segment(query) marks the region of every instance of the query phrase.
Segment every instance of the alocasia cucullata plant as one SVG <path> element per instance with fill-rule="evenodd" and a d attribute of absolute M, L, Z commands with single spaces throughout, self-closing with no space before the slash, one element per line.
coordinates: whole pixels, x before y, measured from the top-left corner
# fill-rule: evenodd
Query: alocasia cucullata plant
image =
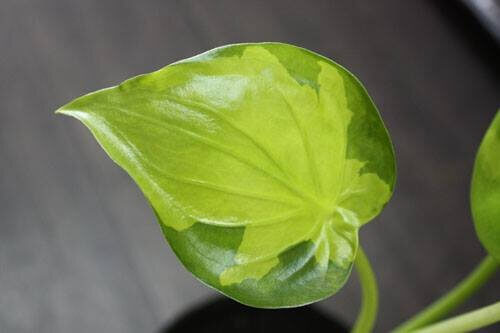
<path fill-rule="evenodd" d="M 365 294 L 363 308 L 354 330 L 362 332 L 371 330 L 377 307 L 376 283 L 368 261 L 358 244 L 358 229 L 379 214 L 392 195 L 396 176 L 394 153 L 390 139 L 378 112 L 367 92 L 353 75 L 335 62 L 305 49 L 282 43 L 250 43 L 224 46 L 170 65 L 152 73 L 134 77 L 117 86 L 83 96 L 60 108 L 57 112 L 75 117 L 86 125 L 112 159 L 131 175 L 152 205 L 167 240 L 186 268 L 202 281 L 239 302 L 256 307 L 272 308 L 304 305 L 327 297 L 341 289 L 356 262 Z M 488 234 L 481 238 L 487 248 L 498 253 L 498 232 L 492 239 Z M 479 213 L 478 231 L 492 223 L 490 213 Z M 485 158 L 476 169 L 490 162 Z"/>

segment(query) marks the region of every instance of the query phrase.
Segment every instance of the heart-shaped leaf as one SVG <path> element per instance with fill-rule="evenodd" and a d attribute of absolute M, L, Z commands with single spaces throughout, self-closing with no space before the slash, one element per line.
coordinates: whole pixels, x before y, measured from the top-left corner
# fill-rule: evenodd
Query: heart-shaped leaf
<path fill-rule="evenodd" d="M 477 234 L 484 247 L 496 260 L 500 261 L 500 110 L 491 124 L 484 137 L 477 154 L 473 173 L 471 189 L 471 208 Z"/>
<path fill-rule="evenodd" d="M 358 228 L 378 214 L 391 196 L 395 179 L 395 164 L 392 146 L 386 130 L 374 105 L 361 84 L 345 69 L 328 59 L 301 48 L 281 43 L 257 43 L 225 46 L 173 64 L 155 72 L 130 79 L 118 86 L 86 95 L 62 107 L 58 112 L 78 118 L 89 128 L 112 159 L 127 171 L 138 184 L 154 208 L 167 240 L 185 267 L 206 284 L 243 303 L 259 307 L 284 307 L 305 304 L 330 296 L 343 285 L 350 272 L 358 244 Z"/>

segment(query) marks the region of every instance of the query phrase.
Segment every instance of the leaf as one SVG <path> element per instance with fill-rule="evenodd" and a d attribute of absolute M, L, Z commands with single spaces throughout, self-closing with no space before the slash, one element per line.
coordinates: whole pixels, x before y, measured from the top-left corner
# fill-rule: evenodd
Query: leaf
<path fill-rule="evenodd" d="M 477 154 L 472 178 L 471 193 L 471 208 L 477 234 L 481 242 L 491 256 L 500 262 L 500 111 L 498 111 L 492 123 L 486 133 L 481 144 Z"/>
<path fill-rule="evenodd" d="M 328 59 L 304 49 L 281 43 L 258 43 L 225 46 L 173 64 L 155 72 L 130 79 L 117 86 L 83 96 L 62 107 L 58 112 L 75 117 L 86 125 L 113 160 L 127 171 L 140 187 L 154 209 L 168 242 L 187 269 L 205 283 L 242 303 L 258 307 L 285 307 L 306 304 L 329 296 L 341 288 L 350 273 L 358 244 L 358 229 L 380 212 L 392 194 L 395 178 L 395 163 L 390 139 L 375 107 L 361 84 L 345 69 Z"/>

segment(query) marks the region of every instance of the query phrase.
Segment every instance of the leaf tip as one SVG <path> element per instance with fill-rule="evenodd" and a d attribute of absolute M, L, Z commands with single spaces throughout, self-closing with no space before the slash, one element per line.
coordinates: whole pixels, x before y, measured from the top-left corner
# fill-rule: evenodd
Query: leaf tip
<path fill-rule="evenodd" d="M 68 102 L 70 103 L 65 104 L 62 106 L 61 106 L 54 111 L 54 114 L 59 115 L 59 114 L 66 115 L 70 115 L 71 113 L 71 109 L 67 107 L 73 102 Z"/>

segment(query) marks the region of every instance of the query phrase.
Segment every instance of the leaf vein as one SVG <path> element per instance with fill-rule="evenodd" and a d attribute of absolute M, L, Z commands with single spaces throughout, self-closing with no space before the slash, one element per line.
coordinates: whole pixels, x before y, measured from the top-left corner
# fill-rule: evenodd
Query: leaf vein
<path fill-rule="evenodd" d="M 166 95 L 165 97 L 171 101 L 178 104 L 188 108 L 195 108 L 200 112 L 204 111 L 209 113 L 221 120 L 227 124 L 236 131 L 246 138 L 265 155 L 268 160 L 285 176 L 289 178 L 288 174 L 277 161 L 276 159 L 272 157 L 269 151 L 263 146 L 252 136 L 232 122 L 232 121 L 221 113 L 216 111 L 214 108 L 204 103 L 201 103 L 189 100 L 182 100 L 172 95 Z"/>
<path fill-rule="evenodd" d="M 273 174 L 240 155 L 235 153 L 223 145 L 217 142 L 200 135 L 189 130 L 165 121 L 160 125 L 158 125 L 157 120 L 149 116 L 147 116 L 119 108 L 114 108 L 118 111 L 143 120 L 146 121 L 159 128 L 165 130 L 163 127 L 167 127 L 175 131 L 183 133 L 212 148 L 232 157 L 251 168 L 258 171 L 286 187 L 289 191 L 302 198 L 315 201 L 311 198 L 307 194 L 294 187 L 285 180 Z"/>
<path fill-rule="evenodd" d="M 310 142 L 307 133 L 306 129 L 300 123 L 293 107 L 286 98 L 281 90 L 277 89 L 281 96 L 287 106 L 287 109 L 291 117 L 292 118 L 301 138 L 302 144 L 305 151 L 309 169 L 317 195 L 322 193 L 318 172 L 313 156 L 311 149 Z"/>
<path fill-rule="evenodd" d="M 301 209 L 296 209 L 284 214 L 277 216 L 250 221 L 238 222 L 224 222 L 198 219 L 199 222 L 204 224 L 211 225 L 219 227 L 238 227 L 249 226 L 253 227 L 266 226 L 272 225 L 278 223 L 300 216 L 300 213 L 304 211 Z"/>
<path fill-rule="evenodd" d="M 320 219 L 317 219 L 312 226 L 310 231 L 304 236 L 298 240 L 294 242 L 292 242 L 286 247 L 261 256 L 256 257 L 253 259 L 243 261 L 240 263 L 237 264 L 239 265 L 244 265 L 257 263 L 264 262 L 278 256 L 280 254 L 303 241 L 307 240 L 312 239 L 313 234 L 316 232 L 318 227 L 321 223 L 320 224 Z"/>
<path fill-rule="evenodd" d="M 166 178 L 179 182 L 191 185 L 205 188 L 233 195 L 251 198 L 255 199 L 283 204 L 295 207 L 296 206 L 291 205 L 289 201 L 284 200 L 263 194 L 257 193 L 253 193 L 222 185 L 210 183 L 202 180 L 187 178 L 180 177 L 169 174 L 160 169 L 156 166 L 152 166 L 156 169 Z"/>

